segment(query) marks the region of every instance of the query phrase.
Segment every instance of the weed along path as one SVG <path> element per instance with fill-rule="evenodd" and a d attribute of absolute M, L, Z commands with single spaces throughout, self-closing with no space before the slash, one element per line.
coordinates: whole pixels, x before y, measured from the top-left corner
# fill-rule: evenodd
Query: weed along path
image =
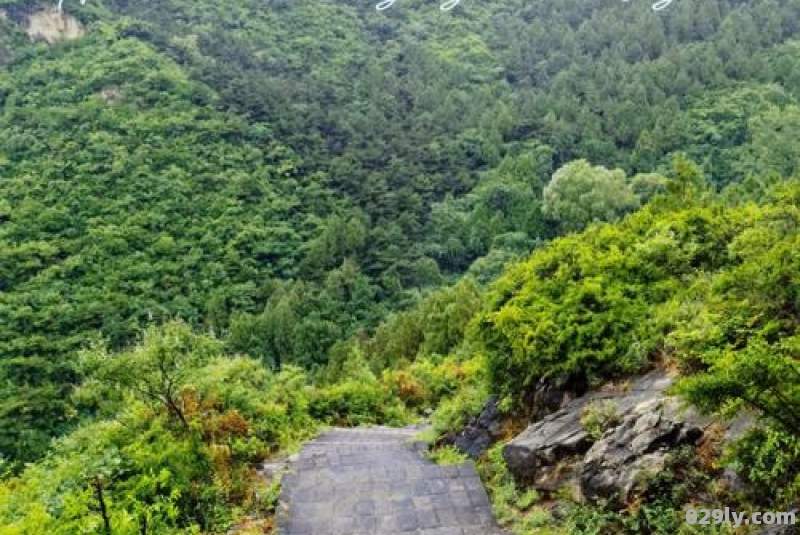
<path fill-rule="evenodd" d="M 376 428 L 332 429 L 304 446 L 292 471 L 284 475 L 278 513 L 278 526 L 280 535 L 507 535 L 496 524 L 486 492 L 472 465 L 439 466 L 421 455 L 422 448 L 411 439 L 419 430 Z"/>

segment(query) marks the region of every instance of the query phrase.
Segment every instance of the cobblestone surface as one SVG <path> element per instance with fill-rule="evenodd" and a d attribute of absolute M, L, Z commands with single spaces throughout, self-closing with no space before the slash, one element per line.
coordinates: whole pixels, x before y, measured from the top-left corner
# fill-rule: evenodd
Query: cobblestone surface
<path fill-rule="evenodd" d="M 280 535 L 511 535 L 497 528 L 486 492 L 472 465 L 438 466 L 421 455 L 419 446 L 410 441 L 416 430 L 382 428 L 333 429 L 305 446 L 292 472 L 284 475 L 278 514 L 278 523 Z"/>

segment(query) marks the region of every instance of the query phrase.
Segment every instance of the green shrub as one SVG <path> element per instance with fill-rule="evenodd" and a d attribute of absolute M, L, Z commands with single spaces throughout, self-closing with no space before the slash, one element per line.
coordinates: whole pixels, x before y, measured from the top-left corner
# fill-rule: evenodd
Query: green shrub
<path fill-rule="evenodd" d="M 495 390 L 524 408 L 539 378 L 563 374 L 582 376 L 594 381 L 639 370 L 657 350 L 662 340 L 659 324 L 655 320 L 657 308 L 681 290 L 681 278 L 702 269 L 712 269 L 719 266 L 732 230 L 728 217 L 711 208 L 694 207 L 674 212 L 662 212 L 651 206 L 631 216 L 619 224 L 594 227 L 581 234 L 558 239 L 536 252 L 527 260 L 512 267 L 493 285 L 488 297 L 489 308 L 476 319 L 471 331 L 487 350 L 490 375 Z"/>
<path fill-rule="evenodd" d="M 442 436 L 448 432 L 461 428 L 469 419 L 478 415 L 488 398 L 488 393 L 484 385 L 468 385 L 460 390 L 454 397 L 443 399 L 431 416 L 432 434 L 436 437 Z"/>
<path fill-rule="evenodd" d="M 461 464 L 468 461 L 468 457 L 455 446 L 444 446 L 442 447 L 436 448 L 428 453 L 428 457 L 439 465 L 454 465 Z"/>
<path fill-rule="evenodd" d="M 400 369 L 383 371 L 381 382 L 398 398 L 411 408 L 426 409 L 438 406 L 440 402 L 456 395 L 460 391 L 475 385 L 484 383 L 486 378 L 485 361 L 477 357 L 465 360 L 452 356 L 446 358 L 425 356 L 418 359 L 406 367 Z"/>
<path fill-rule="evenodd" d="M 612 400 L 596 400 L 584 406 L 581 412 L 580 423 L 592 439 L 598 439 L 609 429 L 619 422 L 618 409 L 618 404 Z"/>
<path fill-rule="evenodd" d="M 531 509 L 539 500 L 539 496 L 535 489 L 519 487 L 507 467 L 502 454 L 503 444 L 498 444 L 489 449 L 478 465 L 479 472 L 485 484 L 493 505 L 496 514 L 500 523 L 521 529 L 532 524 L 539 526 L 547 523 L 547 516 L 539 509 Z"/>
<path fill-rule="evenodd" d="M 753 430 L 742 439 L 732 446 L 725 459 L 750 486 L 753 491 L 751 498 L 755 503 L 779 509 L 793 506 L 800 498 L 800 435 L 774 429 L 763 428 Z"/>
<path fill-rule="evenodd" d="M 643 504 L 626 511 L 613 511 L 600 506 L 573 506 L 562 527 L 564 534 L 575 535 L 604 535 L 612 533 L 622 535 L 712 535 L 732 533 L 732 527 L 725 525 L 690 525 L 686 523 L 684 513 L 670 505 L 656 502 Z"/>
<path fill-rule="evenodd" d="M 350 426 L 369 424 L 387 424 L 402 425 L 406 420 L 403 409 L 395 399 L 391 398 L 383 387 L 378 383 L 352 380 L 348 380 L 330 387 L 311 391 L 309 407 L 309 414 L 315 419 L 335 425 Z"/>

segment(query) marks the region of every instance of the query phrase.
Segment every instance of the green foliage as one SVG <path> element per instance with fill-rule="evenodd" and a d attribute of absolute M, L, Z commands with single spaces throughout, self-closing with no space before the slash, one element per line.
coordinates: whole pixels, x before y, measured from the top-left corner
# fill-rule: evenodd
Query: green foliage
<path fill-rule="evenodd" d="M 688 367 L 701 369 L 705 372 L 684 381 L 679 390 L 691 401 L 705 410 L 732 413 L 743 405 L 756 410 L 791 433 L 800 428 L 800 364 L 798 359 L 800 284 L 800 214 L 797 207 L 797 182 L 792 185 L 775 187 L 772 204 L 760 210 L 748 206 L 744 211 L 748 220 L 728 246 L 729 267 L 709 279 L 701 278 L 692 286 L 687 294 L 676 299 L 679 304 L 675 318 L 675 325 L 668 339 Z"/>
<path fill-rule="evenodd" d="M 724 524 L 692 525 L 687 523 L 683 507 L 688 506 L 696 508 L 705 507 L 689 501 L 689 496 L 686 492 L 687 488 L 698 483 L 698 477 L 706 484 L 708 479 L 706 475 L 696 469 L 696 460 L 690 447 L 673 452 L 667 467 L 660 473 L 654 475 L 650 495 L 626 510 L 620 511 L 607 508 L 602 504 L 595 506 L 578 505 L 571 507 L 562 527 L 566 533 L 589 534 L 617 533 L 625 535 L 651 534 L 658 535 L 689 535 L 734 533 L 732 526 Z M 693 490 L 696 496 L 698 491 L 706 492 L 707 488 L 702 486 Z M 729 505 L 718 505 L 722 509 Z"/>
<path fill-rule="evenodd" d="M 69 401 L 71 389 L 64 381 L 72 379 L 76 376 L 74 364 L 68 360 L 55 362 L 40 358 L 9 358 L 0 360 L 0 383 L 4 386 L 0 391 L 0 460 L 8 459 L 10 467 L 16 467 L 26 462 L 35 460 L 38 455 L 48 447 L 52 436 L 60 434 L 69 429 L 74 417 L 74 410 Z"/>
<path fill-rule="evenodd" d="M 0 233 L 0 356 L 4 362 L 0 380 L 14 382 L 13 399 L 6 400 L 3 388 L 2 418 L 19 418 L 19 425 L 3 426 L 0 454 L 24 461 L 42 454 L 50 439 L 76 423 L 75 412 L 67 403 L 76 375 L 70 370 L 75 352 L 98 338 L 106 339 L 111 349 L 118 349 L 133 341 L 144 324 L 179 317 L 192 324 L 224 330 L 230 310 L 257 310 L 269 297 L 266 279 L 294 274 L 300 242 L 314 232 L 315 227 L 300 229 L 308 214 L 292 214 L 297 190 L 292 153 L 273 140 L 266 125 L 248 122 L 215 109 L 216 97 L 208 87 L 190 80 L 178 66 L 139 40 L 93 35 L 79 45 L 53 51 L 15 65 L 0 75 L 4 106 L 0 124 L 0 195 L 3 199 Z M 31 380 L 18 381 L 13 366 L 22 359 L 30 370 Z"/>
<path fill-rule="evenodd" d="M 502 443 L 490 448 L 478 466 L 479 471 L 483 480 L 486 484 L 493 506 L 499 522 L 512 525 L 516 529 L 525 529 L 533 527 L 540 527 L 549 523 L 549 517 L 541 510 L 533 506 L 539 501 L 539 494 L 533 489 L 520 488 L 514 480 L 506 465 L 502 455 Z"/>
<path fill-rule="evenodd" d="M 495 284 L 489 296 L 490 308 L 475 322 L 474 333 L 487 350 L 495 390 L 523 406 L 537 379 L 562 374 L 587 376 L 591 380 L 637 370 L 651 358 L 673 351 L 697 369 L 698 361 L 709 373 L 687 381 L 683 391 L 695 402 L 708 409 L 720 408 L 738 400 L 756 407 L 791 427 L 797 407 L 797 364 L 795 352 L 798 235 L 793 186 L 776 186 L 774 203 L 761 209 L 748 205 L 726 207 L 714 201 L 686 204 L 690 178 L 671 189 L 672 193 L 620 223 L 592 228 L 580 235 L 559 239 L 507 271 Z M 679 176 L 691 176 L 678 168 Z"/>
<path fill-rule="evenodd" d="M 588 404 L 582 409 L 580 421 L 581 425 L 593 439 L 597 440 L 603 435 L 605 431 L 619 423 L 618 407 L 617 403 L 611 400 L 597 400 Z"/>
<path fill-rule="evenodd" d="M 676 229 L 668 221 L 659 221 L 651 211 L 646 210 L 620 226 L 595 228 L 581 235 L 557 240 L 524 262 L 512 267 L 495 284 L 489 298 L 490 310 L 481 315 L 476 323 L 475 333 L 489 351 L 489 364 L 495 386 L 503 396 L 513 397 L 522 406 L 538 378 L 562 373 L 581 374 L 593 378 L 634 371 L 643 365 L 656 340 L 655 326 L 647 320 L 649 301 L 663 299 L 671 284 L 665 271 L 670 265 L 659 262 L 659 256 L 670 255 L 680 271 L 689 266 L 679 264 L 678 255 L 699 256 L 691 244 L 677 242 L 673 236 Z M 696 219 L 685 217 L 676 220 L 674 225 L 689 236 L 699 233 L 708 223 L 709 213 Z"/>
<path fill-rule="evenodd" d="M 671 155 L 682 153 L 701 164 L 702 168 L 716 183 L 721 185 L 739 182 L 749 175 L 765 175 L 771 172 L 785 176 L 792 176 L 791 142 L 785 137 L 777 117 L 792 110 L 790 90 L 779 85 L 749 85 L 730 90 L 707 92 L 690 99 L 688 108 L 683 112 L 659 118 L 659 130 L 651 136 L 648 132 L 643 133 L 640 142 L 647 140 L 648 148 L 641 147 L 639 156 L 644 158 L 648 151 Z M 788 157 L 781 161 L 778 154 Z M 790 113 L 785 120 L 792 121 Z"/>
<path fill-rule="evenodd" d="M 115 534 L 220 532 L 230 523 L 235 506 L 252 502 L 255 479 L 251 464 L 287 443 L 288 437 L 297 438 L 310 432 L 311 420 L 294 418 L 297 394 L 289 383 L 291 397 L 287 400 L 281 387 L 269 388 L 268 372 L 250 360 L 222 356 L 219 341 L 194 334 L 184 324 L 172 324 L 148 331 L 141 344 L 126 354 L 113 355 L 103 352 L 85 358 L 95 369 L 85 388 L 97 389 L 99 400 L 109 395 L 115 418 L 85 424 L 55 444 L 53 454 L 40 463 L 28 466 L 18 478 L 8 481 L 1 492 L 0 529 L 5 533 L 102 533 L 110 526 Z M 291 383 L 291 379 L 284 375 L 271 381 Z"/>
<path fill-rule="evenodd" d="M 646 503 L 630 512 L 617 512 L 589 506 L 575 506 L 561 527 L 560 533 L 575 535 L 601 535 L 607 533 L 616 533 L 624 535 L 719 535 L 736 533 L 730 524 L 690 525 L 686 523 L 684 512 L 672 506 L 661 503 Z"/>
<path fill-rule="evenodd" d="M 428 457 L 437 464 L 444 465 L 457 465 L 468 461 L 468 456 L 464 455 L 456 446 L 444 446 L 435 449 L 428 453 Z"/>
<path fill-rule="evenodd" d="M 55 442 L 51 455 L 37 463 L 29 464 L 19 475 L 0 483 L 0 534 L 43 534 L 106 533 L 106 526 L 122 535 L 225 533 L 242 509 L 258 515 L 272 515 L 278 490 L 275 482 L 262 483 L 254 469 L 256 463 L 309 437 L 324 424 L 355 425 L 366 423 L 401 424 L 408 418 L 400 398 L 374 377 L 362 357 L 357 353 L 345 367 L 346 378 L 323 388 L 313 387 L 302 368 L 287 366 L 277 373 L 250 358 L 225 355 L 223 343 L 211 337 L 194 333 L 185 323 L 175 322 L 146 331 L 140 344 L 120 354 L 96 347 L 81 357 L 81 370 L 87 376 L 79 391 L 84 403 L 95 408 L 96 417 Z"/>
<path fill-rule="evenodd" d="M 658 16 L 644 2 L 463 2 L 458 11 L 435 17 L 422 3 L 379 13 L 370 5 L 324 0 L 109 2 L 70 6 L 88 27 L 87 37 L 54 46 L 31 43 L 21 27 L 34 4 L 27 0 L 0 1 L 0 377 L 0 473 L 18 474 L 0 486 L 0 534 L 102 533 L 110 522 L 116 533 L 211 533 L 225 531 L 238 508 L 257 508 L 251 464 L 306 437 L 318 424 L 400 423 L 431 407 L 435 433 L 452 430 L 478 411 L 488 395 L 485 368 L 506 406 L 524 407 L 540 377 L 583 376 L 592 381 L 640 370 L 653 357 L 677 355 L 687 375 L 679 390 L 703 410 L 730 413 L 749 405 L 763 414 L 766 436 L 746 442 L 738 455 L 758 467 L 751 480 L 775 487 L 775 502 L 796 496 L 792 457 L 778 457 L 777 446 L 790 448 L 799 423 L 797 189 L 776 179 L 798 175 L 798 5 L 787 0 L 677 2 Z M 574 516 L 574 533 L 678 530 L 673 504 L 653 503 L 622 519 L 596 511 Z M 526 530 L 548 524 L 547 515 L 497 467 L 498 496 Z M 555 241 L 529 259 L 520 260 L 558 235 L 622 217 L 646 201 L 650 205 L 625 220 Z M 479 285 L 504 273 L 487 296 Z M 466 271 L 473 276 L 437 292 Z M 776 459 L 777 472 L 764 473 L 769 458 Z M 732 184 L 718 200 L 712 190 Z M 602 411 L 588 425 L 600 428 Z"/>
<path fill-rule="evenodd" d="M 376 301 L 375 289 L 353 260 L 346 260 L 340 267 L 327 273 L 325 279 L 317 284 L 301 281 L 277 284 L 261 312 L 257 314 L 247 313 L 236 314 L 232 318 L 227 342 L 230 351 L 245 353 L 260 359 L 269 365 L 278 368 L 286 364 L 300 365 L 308 369 L 326 363 L 333 345 L 351 335 L 354 327 L 372 324 L 383 313 L 383 309 Z"/>
<path fill-rule="evenodd" d="M 447 270 L 464 270 L 474 261 L 479 262 L 484 256 L 516 257 L 527 252 L 552 234 L 542 214 L 541 205 L 542 188 L 551 175 L 553 165 L 551 148 L 531 141 L 512 145 L 497 167 L 485 173 L 469 194 L 458 197 L 448 196 L 442 202 L 434 204 L 431 211 L 431 225 L 432 239 L 427 253 Z M 483 267 L 478 278 L 485 282 L 498 274 L 503 266 L 501 264 L 492 268 Z"/>
<path fill-rule="evenodd" d="M 264 507 L 269 514 L 274 514 L 277 509 L 279 503 L 281 488 L 281 478 L 276 477 L 269 481 L 265 492 L 262 498 Z"/>
<path fill-rule="evenodd" d="M 687 153 L 717 185 L 739 182 L 747 175 L 796 172 L 797 58 L 797 12 L 792 2 L 713 0 L 676 6 L 657 16 L 647 6 L 614 2 L 529 5 L 523 2 L 463 2 L 455 12 L 435 17 L 423 4 L 378 13 L 370 5 L 324 0 L 216 2 L 167 0 L 156 5 L 122 0 L 66 6 L 88 28 L 85 38 L 53 46 L 30 42 L 23 28 L 34 4 L 27 0 L 4 0 L 0 31 L 0 358 L 48 362 L 37 381 L 2 389 L 0 418 L 19 419 L 20 425 L 0 436 L 0 455 L 26 461 L 42 454 L 49 440 L 87 416 L 64 402 L 75 382 L 72 371 L 75 352 L 101 339 L 116 351 L 134 342 L 146 325 L 179 319 L 224 337 L 228 351 L 248 354 L 272 366 L 325 367 L 333 346 L 376 327 L 386 315 L 409 307 L 421 296 L 467 271 L 484 283 L 561 231 L 620 215 L 664 186 L 637 173 L 666 173 L 674 154 Z M 436 327 L 423 336 L 418 319 L 403 318 L 375 345 L 376 371 L 398 358 L 411 359 L 418 351 L 446 354 L 455 346 L 479 299 L 464 295 L 463 309 L 425 315 Z M 567 220 L 553 226 L 545 215 L 564 194 L 544 201 L 543 190 L 554 171 L 582 158 L 593 163 L 581 196 L 567 195 Z M 634 176 L 623 188 L 618 173 Z"/>
<path fill-rule="evenodd" d="M 376 424 L 399 425 L 405 423 L 402 407 L 395 400 L 388 397 L 386 391 L 375 381 L 365 383 L 354 379 L 326 388 L 316 391 L 310 400 L 309 412 L 315 419 L 335 425 L 343 426 L 353 426 L 369 424 Z"/>
<path fill-rule="evenodd" d="M 343 363 L 335 379 L 329 374 L 330 384 L 316 389 L 310 392 L 309 405 L 309 414 L 314 418 L 332 425 L 351 426 L 370 424 L 379 424 L 400 425 L 405 423 L 407 416 L 399 399 L 377 379 L 370 369 L 359 348 L 353 347 Z"/>
<path fill-rule="evenodd" d="M 797 204 L 798 182 L 789 180 L 765 188 L 766 203 L 757 206 L 746 197 L 729 205 L 719 201 L 738 197 L 724 194 L 717 198 L 695 185 L 698 170 L 687 161 L 676 162 L 676 179 L 668 185 L 669 194 L 657 197 L 648 207 L 617 224 L 591 228 L 580 235 L 558 239 L 507 271 L 489 291 L 490 308 L 477 317 L 473 333 L 486 347 L 493 390 L 505 396 L 508 405 L 523 410 L 539 379 L 567 374 L 603 379 L 633 370 L 650 359 L 675 359 L 684 375 L 676 390 L 701 410 L 734 417 L 744 407 L 758 416 L 762 427 L 731 450 L 725 461 L 740 471 L 758 495 L 749 500 L 776 508 L 787 507 L 797 499 L 797 415 L 800 410 L 798 363 L 798 254 L 800 249 Z M 620 512 L 578 507 L 563 526 L 569 533 L 695 533 L 683 523 L 680 507 L 696 496 L 709 496 L 711 466 L 677 452 L 672 468 L 651 476 L 650 493 L 632 510 Z M 581 422 L 595 438 L 602 433 L 605 423 L 616 417 L 616 407 L 599 402 L 586 407 Z M 626 313 L 636 310 L 636 319 L 627 317 Z M 633 348 L 638 359 L 629 360 Z"/>
<path fill-rule="evenodd" d="M 624 172 L 618 169 L 611 171 L 600 166 L 593 167 L 585 160 L 579 160 L 565 165 L 556 172 L 543 190 L 543 213 L 557 222 L 565 232 L 581 230 L 593 222 L 614 221 L 626 213 L 634 210 L 639 207 L 640 199 L 633 191 Z"/>
<path fill-rule="evenodd" d="M 392 392 L 409 407 L 430 409 L 454 394 L 469 381 L 475 381 L 475 362 L 460 363 L 455 358 L 449 357 L 440 361 L 427 358 L 420 358 L 407 367 L 395 370 L 387 370 L 383 372 L 382 382 L 390 387 Z"/>
<path fill-rule="evenodd" d="M 232 6 L 170 0 L 157 8 L 118 0 L 109 5 L 117 13 L 145 22 L 147 39 L 186 63 L 190 72 L 221 92 L 224 100 L 247 115 L 279 125 L 282 134 L 312 170 L 334 170 L 329 181 L 353 196 L 365 212 L 389 222 L 398 222 L 409 235 L 398 237 L 398 247 L 409 246 L 419 252 L 438 242 L 420 243 L 431 229 L 397 218 L 404 206 L 422 207 L 446 192 L 464 193 L 476 182 L 476 172 L 503 159 L 516 146 L 534 141 L 547 147 L 556 167 L 581 157 L 610 168 L 649 172 L 669 162 L 675 152 L 688 149 L 721 184 L 741 179 L 739 163 L 748 165 L 745 147 L 750 145 L 747 122 L 761 111 L 755 99 L 725 98 L 746 83 L 781 86 L 791 93 L 797 85 L 797 13 L 792 2 L 714 0 L 700 4 L 675 5 L 656 15 L 648 6 L 614 2 L 535 5 L 494 1 L 461 5 L 445 17 L 436 16 L 423 2 L 377 14 L 372 6 L 309 0 L 275 4 L 271 10 L 252 0 Z M 449 246 L 459 262 L 469 257 Z"/>
<path fill-rule="evenodd" d="M 399 363 L 413 361 L 418 355 L 447 355 L 463 342 L 467 326 L 482 306 L 482 289 L 470 277 L 465 277 L 453 286 L 444 288 L 427 296 L 414 309 L 391 316 L 377 328 L 375 334 L 364 347 L 368 360 L 375 365 L 383 368 L 394 367 Z"/>
<path fill-rule="evenodd" d="M 479 414 L 489 396 L 486 378 L 485 361 L 478 357 L 461 376 L 459 382 L 458 389 L 450 395 L 439 400 L 431 417 L 431 429 L 430 433 L 434 438 L 438 438 L 449 432 L 460 429 L 470 418 L 475 417 Z"/>
<path fill-rule="evenodd" d="M 764 506 L 773 507 L 778 510 L 789 510 L 800 496 L 800 438 L 794 433 L 774 429 L 763 428 L 752 431 L 742 439 L 734 444 L 727 456 L 732 467 L 750 484 L 750 488 L 758 490 L 749 497 L 754 503 Z"/>

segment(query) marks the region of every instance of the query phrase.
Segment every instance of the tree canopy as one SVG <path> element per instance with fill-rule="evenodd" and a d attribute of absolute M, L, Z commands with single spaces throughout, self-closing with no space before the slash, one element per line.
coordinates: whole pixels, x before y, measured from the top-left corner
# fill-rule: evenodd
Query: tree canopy
<path fill-rule="evenodd" d="M 317 425 L 403 422 L 437 405 L 452 426 L 493 393 L 522 406 L 538 380 L 560 374 L 596 383 L 640 370 L 657 358 L 675 359 L 686 378 L 678 390 L 702 410 L 728 414 L 748 406 L 763 415 L 764 430 L 744 443 L 737 460 L 780 459 L 781 471 L 752 470 L 751 479 L 783 490 L 771 503 L 789 503 L 797 457 L 776 454 L 797 444 L 797 184 L 800 168 L 800 11 L 797 0 L 683 0 L 655 12 L 650 2 L 495 0 L 451 3 L 411 0 L 388 10 L 352 0 L 194 0 L 71 2 L 62 7 L 86 29 L 78 39 L 46 44 L 27 31 L 37 14 L 61 15 L 35 0 L 0 0 L 0 477 L 0 533 L 130 533 L 224 533 L 240 510 L 256 508 L 253 464 L 301 439 Z"/>

